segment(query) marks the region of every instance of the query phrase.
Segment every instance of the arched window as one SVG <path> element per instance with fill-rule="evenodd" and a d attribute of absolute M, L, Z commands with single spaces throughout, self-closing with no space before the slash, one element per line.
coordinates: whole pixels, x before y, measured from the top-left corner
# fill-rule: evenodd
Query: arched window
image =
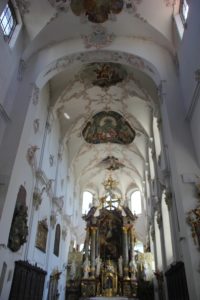
<path fill-rule="evenodd" d="M 144 246 L 142 242 L 138 240 L 137 240 L 134 246 L 134 250 L 135 252 L 144 253 Z"/>
<path fill-rule="evenodd" d="M 12 2 L 10 1 L 9 0 L 5 7 L 0 17 L 0 25 L 4 35 L 4 39 L 9 42 L 13 34 L 15 28 L 17 24 L 17 20 Z"/>
<path fill-rule="evenodd" d="M 131 208 L 132 212 L 136 214 L 140 214 L 142 213 L 141 200 L 141 195 L 140 191 L 136 191 L 132 193 L 131 196 Z"/>
<path fill-rule="evenodd" d="M 85 191 L 83 193 L 82 211 L 82 214 L 86 214 L 89 210 L 90 206 L 91 205 L 93 200 L 93 196 L 91 192 Z"/>
<path fill-rule="evenodd" d="M 59 256 L 59 252 L 60 240 L 60 230 L 61 232 L 60 227 L 60 226 L 61 225 L 57 224 L 55 232 L 54 248 L 54 254 L 57 256 Z"/>
<path fill-rule="evenodd" d="M 180 8 L 179 10 L 180 16 L 182 20 L 183 24 L 185 24 L 187 19 L 189 10 L 189 6 L 186 0 L 181 0 L 180 3 Z"/>

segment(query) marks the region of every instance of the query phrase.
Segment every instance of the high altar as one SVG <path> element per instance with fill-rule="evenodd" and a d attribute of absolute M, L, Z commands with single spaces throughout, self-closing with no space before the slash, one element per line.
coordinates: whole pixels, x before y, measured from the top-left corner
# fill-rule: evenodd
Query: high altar
<path fill-rule="evenodd" d="M 100 199 L 99 203 L 95 203 L 84 217 L 87 225 L 86 228 L 86 237 L 84 247 L 84 251 L 82 268 L 81 289 L 81 297 L 104 296 L 121 296 L 132 297 L 136 296 L 137 289 L 136 270 L 134 251 L 135 236 L 134 223 L 137 217 L 133 215 L 129 208 L 112 192 L 117 183 L 111 176 L 104 182 L 105 192 L 106 190 L 105 196 Z"/>

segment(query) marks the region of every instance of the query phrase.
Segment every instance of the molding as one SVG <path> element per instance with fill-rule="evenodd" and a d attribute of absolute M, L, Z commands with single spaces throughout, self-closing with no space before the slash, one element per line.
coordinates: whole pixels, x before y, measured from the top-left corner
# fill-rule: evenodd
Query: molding
<path fill-rule="evenodd" d="M 195 72 L 196 87 L 195 87 L 192 98 L 191 103 L 190 105 L 185 119 L 187 120 L 185 121 L 191 121 L 194 111 L 200 97 L 200 69 L 197 69 Z"/>

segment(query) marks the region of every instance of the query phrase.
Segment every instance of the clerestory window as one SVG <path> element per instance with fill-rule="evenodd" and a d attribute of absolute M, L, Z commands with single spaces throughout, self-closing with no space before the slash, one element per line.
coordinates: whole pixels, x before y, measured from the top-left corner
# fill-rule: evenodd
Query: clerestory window
<path fill-rule="evenodd" d="M 131 208 L 132 212 L 136 214 L 137 215 L 142 213 L 141 199 L 141 195 L 140 191 L 136 191 L 132 193 L 131 198 Z"/>
<path fill-rule="evenodd" d="M 83 194 L 82 209 L 82 214 L 87 214 L 92 204 L 93 198 L 93 194 L 87 191 L 84 191 Z"/>
<path fill-rule="evenodd" d="M 9 0 L 5 7 L 1 15 L 0 16 L 0 25 L 3 32 L 4 37 L 5 41 L 9 42 L 13 34 L 15 28 L 17 24 L 17 20 L 12 2 L 10 1 Z"/>

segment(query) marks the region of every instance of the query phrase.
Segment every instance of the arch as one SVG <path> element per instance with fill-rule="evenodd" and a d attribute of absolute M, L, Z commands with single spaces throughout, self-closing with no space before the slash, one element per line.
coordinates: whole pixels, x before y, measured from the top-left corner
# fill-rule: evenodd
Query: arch
<path fill-rule="evenodd" d="M 60 228 L 60 224 L 57 224 L 56 227 L 55 234 L 54 245 L 54 249 L 53 253 L 57 256 L 59 256 L 60 240 L 61 229 Z"/>

